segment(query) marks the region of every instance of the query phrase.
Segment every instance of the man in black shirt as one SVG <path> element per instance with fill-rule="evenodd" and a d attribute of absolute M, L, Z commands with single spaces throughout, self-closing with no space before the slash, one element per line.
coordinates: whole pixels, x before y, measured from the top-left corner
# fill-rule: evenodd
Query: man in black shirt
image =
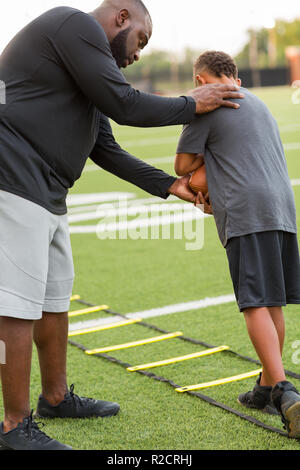
<path fill-rule="evenodd" d="M 73 278 L 73 268 L 70 241 L 67 231 L 66 198 L 69 189 L 80 176 L 88 157 L 104 169 L 138 186 L 151 194 L 165 198 L 170 194 L 195 204 L 196 196 L 188 189 L 188 178 L 176 179 L 125 152 L 114 140 L 109 118 L 121 124 L 142 127 L 163 126 L 189 123 L 196 113 L 209 112 L 221 106 L 238 108 L 227 99 L 241 97 L 236 86 L 218 85 L 203 87 L 178 98 L 165 98 L 143 93 L 130 87 L 120 70 L 137 60 L 152 35 L 152 22 L 148 11 L 140 0 L 106 0 L 91 15 L 69 7 L 55 8 L 38 17 L 18 33 L 8 45 L 0 58 L 0 79 L 6 84 L 6 103 L 0 105 L 0 215 L 2 228 L 0 232 L 0 340 L 6 344 L 6 364 L 1 366 L 2 388 L 5 412 L 4 422 L 0 424 L 0 446 L 13 449 L 53 449 L 66 447 L 41 432 L 30 414 L 29 385 L 32 344 L 33 338 L 38 349 L 42 380 L 42 391 L 36 412 L 43 417 L 71 417 L 110 416 L 118 413 L 119 407 L 116 403 L 80 398 L 66 387 L 66 352 L 68 332 L 68 310 Z"/>

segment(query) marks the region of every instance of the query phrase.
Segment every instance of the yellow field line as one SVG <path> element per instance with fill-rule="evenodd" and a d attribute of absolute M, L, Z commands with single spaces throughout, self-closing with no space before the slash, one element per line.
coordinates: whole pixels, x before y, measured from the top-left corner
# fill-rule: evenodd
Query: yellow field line
<path fill-rule="evenodd" d="M 79 299 L 81 298 L 80 295 L 74 295 L 70 297 L 70 301 L 80 300 Z"/>
<path fill-rule="evenodd" d="M 109 308 L 107 305 L 103 305 L 99 306 L 91 307 L 80 310 L 69 312 L 68 316 L 71 317 L 73 317 L 87 314 L 100 311 L 105 310 Z"/>
<path fill-rule="evenodd" d="M 150 338 L 145 339 L 126 343 L 102 348 L 90 350 L 85 351 L 86 354 L 91 355 L 93 354 L 106 352 L 120 350 L 129 348 L 148 344 L 169 339 L 175 338 L 179 336 L 182 336 L 184 334 L 181 332 L 175 332 L 173 333 L 167 334 Z"/>
<path fill-rule="evenodd" d="M 261 369 L 257 370 L 255 370 L 250 372 L 221 379 L 215 380 L 213 381 L 200 384 L 188 386 L 178 388 L 174 389 L 178 392 L 183 392 L 195 390 L 210 387 L 224 384 L 229 383 L 236 381 L 241 380 L 259 375 L 259 373 L 263 370 Z"/>
<path fill-rule="evenodd" d="M 167 365 L 187 360 L 204 356 L 230 349 L 229 346 L 224 345 L 219 347 L 213 348 L 183 356 L 168 359 L 156 362 L 129 367 L 126 369 L 129 371 L 136 371 L 156 367 Z"/>
<path fill-rule="evenodd" d="M 133 320 L 129 320 L 121 322 L 117 322 L 113 323 L 103 326 L 90 328 L 86 329 L 78 330 L 71 331 L 68 335 L 69 337 L 74 336 L 86 334 L 100 331 L 115 328 L 132 324 L 142 321 L 142 319 L 131 319 Z"/>

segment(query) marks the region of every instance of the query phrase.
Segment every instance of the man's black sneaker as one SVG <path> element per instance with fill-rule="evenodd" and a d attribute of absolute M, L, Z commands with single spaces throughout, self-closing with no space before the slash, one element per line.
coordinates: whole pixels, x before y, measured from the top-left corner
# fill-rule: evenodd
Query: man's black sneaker
<path fill-rule="evenodd" d="M 80 397 L 74 393 L 74 385 L 71 385 L 70 390 L 64 395 L 64 400 L 57 405 L 53 407 L 41 394 L 39 398 L 37 407 L 36 416 L 43 418 L 80 418 L 103 417 L 108 417 L 116 415 L 121 407 L 117 403 L 93 399 L 92 398 Z"/>
<path fill-rule="evenodd" d="M 65 445 L 51 438 L 39 429 L 38 424 L 33 420 L 31 411 L 31 415 L 23 419 L 22 423 L 19 423 L 17 427 L 5 433 L 3 429 L 3 421 L 0 425 L 0 450 L 66 450 L 73 450 L 70 446 Z"/>
<path fill-rule="evenodd" d="M 272 402 L 271 394 L 272 390 L 272 386 L 260 386 L 261 373 L 252 391 L 249 391 L 243 394 L 239 395 L 238 402 L 242 405 L 248 408 L 257 409 L 266 413 L 274 415 L 279 415 L 278 411 Z"/>
<path fill-rule="evenodd" d="M 274 404 L 280 413 L 284 427 L 287 430 L 289 437 L 294 438 L 300 439 L 300 395 L 297 389 L 289 381 L 283 381 L 276 384 L 272 391 L 272 397 Z"/>

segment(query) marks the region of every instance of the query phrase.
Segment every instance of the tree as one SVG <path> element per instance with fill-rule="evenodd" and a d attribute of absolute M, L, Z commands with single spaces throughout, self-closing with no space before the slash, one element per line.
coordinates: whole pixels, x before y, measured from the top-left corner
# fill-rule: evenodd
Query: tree
<path fill-rule="evenodd" d="M 274 29 L 270 30 L 263 28 L 256 32 L 257 48 L 257 67 L 262 68 L 267 67 L 272 65 L 270 59 L 270 41 L 275 48 L 276 56 L 276 66 L 284 66 L 287 64 L 285 52 L 286 47 L 300 45 L 300 18 L 289 22 L 282 20 L 277 20 Z M 240 53 L 235 58 L 237 64 L 240 69 L 250 67 L 250 50 L 251 44 L 250 37 L 252 32 L 249 30 L 249 40 Z"/>

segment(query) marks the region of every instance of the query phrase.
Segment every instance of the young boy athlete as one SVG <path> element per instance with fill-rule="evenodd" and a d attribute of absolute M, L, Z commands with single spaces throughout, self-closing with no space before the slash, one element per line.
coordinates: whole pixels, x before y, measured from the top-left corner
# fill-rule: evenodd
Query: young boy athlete
<path fill-rule="evenodd" d="M 250 338 L 262 364 L 262 372 L 252 391 L 240 395 L 238 401 L 247 407 L 260 409 L 267 412 L 280 414 L 290 437 L 300 438 L 300 395 L 294 386 L 286 380 L 282 359 L 285 326 L 282 307 L 289 303 L 300 304 L 300 270 L 294 197 L 288 173 L 284 152 L 276 122 L 263 102 L 247 90 L 242 88 L 245 98 L 239 110 L 233 113 L 228 109 L 220 109 L 208 115 L 199 116 L 183 128 L 176 155 L 175 168 L 178 175 L 188 174 L 200 166 L 205 158 L 209 198 L 221 242 L 226 249 L 232 281 L 239 309 L 244 315 Z M 223 52 L 209 51 L 202 54 L 195 63 L 194 76 L 197 86 L 212 83 L 235 83 L 241 85 L 233 59 Z"/>

